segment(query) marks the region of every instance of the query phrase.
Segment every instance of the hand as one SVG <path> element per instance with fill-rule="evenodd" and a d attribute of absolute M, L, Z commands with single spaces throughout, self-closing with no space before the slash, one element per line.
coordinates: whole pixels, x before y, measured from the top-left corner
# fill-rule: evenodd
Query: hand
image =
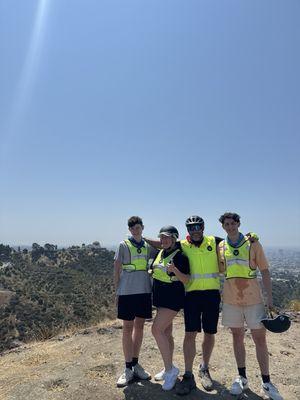
<path fill-rule="evenodd" d="M 171 264 L 170 262 L 167 266 L 167 272 L 170 273 L 175 273 L 176 268 L 173 262 Z"/>
<path fill-rule="evenodd" d="M 253 243 L 259 241 L 259 238 L 257 234 L 252 232 L 253 233 L 249 232 L 251 233 L 247 233 L 246 236 L 247 237 L 248 237 L 251 243 Z"/>

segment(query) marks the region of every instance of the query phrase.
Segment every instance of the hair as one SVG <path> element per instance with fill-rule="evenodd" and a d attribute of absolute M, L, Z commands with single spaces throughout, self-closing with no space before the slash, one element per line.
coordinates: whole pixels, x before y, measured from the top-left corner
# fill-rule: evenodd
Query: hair
<path fill-rule="evenodd" d="M 137 216 L 133 216 L 128 219 L 128 227 L 130 228 L 137 224 L 139 224 L 143 226 L 143 223 L 141 218 Z"/>
<path fill-rule="evenodd" d="M 220 216 L 219 220 L 221 223 L 223 225 L 226 218 L 233 219 L 234 221 L 239 223 L 240 221 L 240 217 L 237 213 L 227 212 L 225 213 L 224 214 Z"/>

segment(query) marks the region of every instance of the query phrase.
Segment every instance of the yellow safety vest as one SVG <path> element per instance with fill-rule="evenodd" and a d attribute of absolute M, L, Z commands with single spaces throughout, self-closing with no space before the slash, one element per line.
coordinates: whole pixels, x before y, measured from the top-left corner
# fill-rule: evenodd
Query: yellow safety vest
<path fill-rule="evenodd" d="M 249 240 L 245 240 L 240 246 L 236 247 L 232 247 L 227 241 L 228 240 L 224 240 L 219 244 L 220 252 L 224 257 L 226 269 L 225 274 L 226 279 L 234 278 L 238 278 L 253 279 L 257 277 L 256 270 L 251 268 L 249 263 L 250 257 L 250 244 Z"/>
<path fill-rule="evenodd" d="M 154 261 L 152 266 L 154 271 L 152 276 L 153 278 L 163 282 L 170 283 L 174 281 L 178 281 L 178 278 L 175 276 L 169 276 L 167 273 L 167 265 L 174 257 L 174 256 L 181 250 L 177 249 L 164 259 L 163 257 L 163 250 L 160 250 Z"/>
<path fill-rule="evenodd" d="M 122 264 L 122 269 L 128 272 L 139 271 L 146 271 L 147 269 L 148 255 L 148 246 L 147 242 L 143 247 L 139 248 L 135 247 L 131 242 L 130 240 L 126 240 L 124 241 L 128 248 L 130 253 L 130 263 L 128 264 Z"/>
<path fill-rule="evenodd" d="M 181 241 L 182 252 L 188 257 L 190 266 L 190 280 L 185 286 L 186 291 L 207 290 L 220 290 L 220 283 L 218 263 L 218 259 L 216 249 L 215 237 L 211 236 L 204 236 L 203 241 L 199 247 L 198 247 L 186 240 Z"/>

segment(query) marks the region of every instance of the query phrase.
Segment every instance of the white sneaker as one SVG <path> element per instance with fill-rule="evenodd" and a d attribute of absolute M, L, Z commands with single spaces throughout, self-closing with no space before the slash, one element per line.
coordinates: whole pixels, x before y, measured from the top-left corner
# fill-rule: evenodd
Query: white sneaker
<path fill-rule="evenodd" d="M 128 368 L 125 368 L 124 372 L 122 374 L 119 378 L 117 382 L 117 387 L 124 387 L 128 385 L 130 381 L 132 381 L 134 377 L 134 373 L 132 369 Z"/>
<path fill-rule="evenodd" d="M 165 369 L 162 370 L 154 376 L 154 380 L 156 381 L 160 381 L 164 380 L 165 374 Z"/>
<path fill-rule="evenodd" d="M 230 394 L 235 395 L 241 395 L 244 390 L 248 389 L 248 380 L 241 376 L 238 376 L 233 383 L 230 389 Z"/>
<path fill-rule="evenodd" d="M 269 399 L 274 400 L 283 400 L 283 398 L 280 394 L 277 388 L 270 382 L 266 383 L 262 383 L 262 390 L 265 395 L 268 396 Z"/>
<path fill-rule="evenodd" d="M 162 389 L 166 391 L 172 390 L 174 388 L 177 378 L 179 374 L 179 370 L 177 367 L 173 366 L 170 371 L 165 372 L 164 377 L 164 382 L 162 386 Z"/>
<path fill-rule="evenodd" d="M 144 369 L 141 365 L 137 363 L 133 368 L 133 370 L 134 376 L 142 380 L 147 380 L 151 379 L 151 374 L 144 370 Z"/>

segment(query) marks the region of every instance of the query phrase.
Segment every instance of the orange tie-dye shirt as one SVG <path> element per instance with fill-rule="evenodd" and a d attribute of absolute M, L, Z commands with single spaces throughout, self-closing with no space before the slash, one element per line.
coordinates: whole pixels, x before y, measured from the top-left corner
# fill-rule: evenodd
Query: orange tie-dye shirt
<path fill-rule="evenodd" d="M 257 278 L 252 279 L 238 278 L 233 278 L 225 280 L 223 291 L 223 303 L 242 306 L 258 304 L 263 302 L 263 298 L 260 284 Z M 258 241 L 251 244 L 250 251 L 250 264 L 251 268 L 258 268 L 260 272 L 269 268 L 268 262 L 261 245 Z M 226 268 L 225 264 L 224 255 L 219 251 L 219 269 L 221 273 L 224 273 Z"/>

